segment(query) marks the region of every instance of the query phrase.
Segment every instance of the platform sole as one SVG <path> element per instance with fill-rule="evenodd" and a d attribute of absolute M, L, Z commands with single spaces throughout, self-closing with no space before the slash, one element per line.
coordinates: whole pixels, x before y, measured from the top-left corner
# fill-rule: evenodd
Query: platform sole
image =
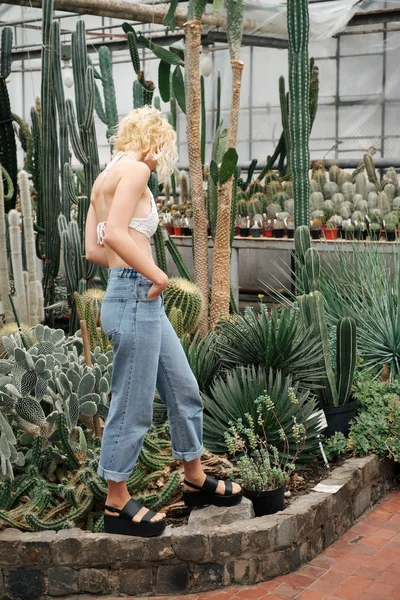
<path fill-rule="evenodd" d="M 161 535 L 164 531 L 166 527 L 166 523 L 164 519 L 157 522 L 141 522 L 137 523 L 130 520 L 112 516 L 105 514 L 104 517 L 104 530 L 106 533 L 132 536 L 139 537 L 153 537 Z"/>
<path fill-rule="evenodd" d="M 242 494 L 233 494 L 228 496 L 224 496 L 219 494 L 202 492 L 196 492 L 184 491 L 182 492 L 185 505 L 192 508 L 199 508 L 210 505 L 222 507 L 229 507 L 238 504 L 242 498 Z"/>

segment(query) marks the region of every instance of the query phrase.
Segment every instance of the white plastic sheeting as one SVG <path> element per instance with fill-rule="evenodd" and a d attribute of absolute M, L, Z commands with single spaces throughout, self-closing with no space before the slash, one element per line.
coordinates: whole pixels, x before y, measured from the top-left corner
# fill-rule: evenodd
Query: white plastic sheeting
<path fill-rule="evenodd" d="M 310 41 L 316 41 L 331 37 L 344 29 L 349 21 L 359 11 L 359 0 L 333 0 L 329 1 L 309 3 L 310 29 Z M 257 21 L 259 26 L 252 32 L 246 32 L 255 34 L 259 33 L 261 28 L 265 30 L 264 26 L 268 23 L 269 35 L 287 40 L 287 14 L 286 3 L 281 0 L 245 0 L 244 4 L 245 8 L 245 18 Z"/>

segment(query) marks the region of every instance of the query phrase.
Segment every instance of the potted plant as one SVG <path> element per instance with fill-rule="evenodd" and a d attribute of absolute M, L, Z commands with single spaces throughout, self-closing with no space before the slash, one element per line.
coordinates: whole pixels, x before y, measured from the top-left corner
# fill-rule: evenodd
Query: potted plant
<path fill-rule="evenodd" d="M 343 224 L 343 228 L 345 233 L 345 239 L 349 241 L 354 240 L 354 225 L 349 221 L 348 221 Z"/>
<path fill-rule="evenodd" d="M 295 463 L 304 446 L 307 437 L 304 417 L 300 424 L 294 415 L 292 431 L 296 446 L 296 450 L 292 452 L 286 435 L 277 415 L 274 403 L 266 393 L 255 400 L 256 410 L 256 419 L 246 412 L 244 419 L 239 419 L 233 423 L 225 434 L 225 439 L 228 450 L 232 455 L 241 455 L 237 461 L 238 476 L 237 481 L 242 486 L 244 495 L 252 501 L 256 517 L 275 513 L 284 509 L 284 500 L 285 484 L 289 475 L 295 468 Z M 280 456 L 277 448 L 269 443 L 266 429 L 264 425 L 266 413 L 272 413 L 283 444 L 283 451 Z M 294 390 L 290 388 L 288 393 L 292 404 L 299 408 L 299 403 Z M 280 458 L 285 455 L 285 459 Z"/>
<path fill-rule="evenodd" d="M 338 236 L 339 232 L 339 230 L 336 223 L 331 219 L 329 219 L 326 224 L 325 233 L 325 238 L 328 240 L 336 240 Z"/>
<path fill-rule="evenodd" d="M 354 224 L 354 239 L 359 240 L 364 240 L 365 238 L 364 234 L 366 234 L 367 233 L 365 229 L 364 223 L 356 222 Z"/>
<path fill-rule="evenodd" d="M 310 229 L 311 233 L 311 237 L 312 239 L 317 240 L 321 238 L 322 232 L 322 221 L 318 218 L 314 218 L 311 222 Z"/>
<path fill-rule="evenodd" d="M 283 220 L 279 219 L 275 219 L 274 222 L 273 226 L 273 230 L 274 238 L 283 238 L 284 234 L 285 225 Z"/>
<path fill-rule="evenodd" d="M 387 241 L 390 242 L 395 242 L 396 240 L 396 225 L 393 223 L 389 223 L 385 222 L 385 236 Z"/>
<path fill-rule="evenodd" d="M 248 217 L 241 217 L 240 222 L 239 229 L 240 237 L 249 237 L 250 233 L 250 222 Z"/>
<path fill-rule="evenodd" d="M 251 236 L 254 238 L 259 238 L 261 235 L 262 228 L 261 226 L 262 220 L 258 219 L 255 217 L 253 226 L 251 228 Z"/>
<path fill-rule="evenodd" d="M 274 234 L 273 233 L 273 221 L 270 219 L 265 219 L 264 221 L 263 232 L 263 236 L 267 237 L 272 238 Z"/>
<path fill-rule="evenodd" d="M 372 241 L 379 241 L 381 232 L 381 226 L 380 224 L 376 222 L 372 222 L 370 225 L 369 230 L 369 234 L 371 242 Z"/>
<path fill-rule="evenodd" d="M 293 239 L 294 237 L 295 228 L 294 219 L 293 217 L 289 217 L 287 220 L 286 224 L 287 236 L 289 239 Z"/>
<path fill-rule="evenodd" d="M 349 421 L 357 415 L 358 401 L 353 399 L 351 392 L 356 361 L 356 323 L 350 316 L 339 319 L 336 329 L 336 371 L 334 372 L 331 359 L 323 297 L 319 290 L 299 297 L 299 302 L 301 313 L 306 325 L 311 329 L 316 342 L 321 344 L 322 354 L 320 366 L 324 373 L 320 388 L 314 389 L 320 405 L 325 414 L 327 423 L 325 435 L 330 438 L 336 432 L 340 432 L 347 436 L 349 431 Z"/>
<path fill-rule="evenodd" d="M 183 226 L 182 219 L 181 217 L 177 217 L 173 219 L 174 229 L 174 235 L 178 236 L 182 236 L 183 234 Z"/>

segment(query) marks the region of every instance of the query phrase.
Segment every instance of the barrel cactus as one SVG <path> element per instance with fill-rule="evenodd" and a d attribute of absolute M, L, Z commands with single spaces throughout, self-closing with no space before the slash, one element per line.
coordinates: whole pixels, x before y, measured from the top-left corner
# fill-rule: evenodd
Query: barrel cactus
<path fill-rule="evenodd" d="M 203 315 L 204 305 L 204 301 L 201 291 L 197 285 L 192 282 L 182 278 L 170 278 L 166 289 L 164 293 L 164 298 L 165 310 L 168 316 L 169 316 L 173 308 L 181 310 L 183 319 L 183 333 L 193 333 L 197 328 Z"/>

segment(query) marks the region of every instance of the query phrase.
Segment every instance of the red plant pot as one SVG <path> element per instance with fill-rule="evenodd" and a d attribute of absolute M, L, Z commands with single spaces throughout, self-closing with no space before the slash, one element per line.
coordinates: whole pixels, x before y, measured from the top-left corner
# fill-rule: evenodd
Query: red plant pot
<path fill-rule="evenodd" d="M 240 228 L 239 226 L 235 226 L 234 233 L 235 236 L 239 236 L 240 234 Z"/>
<path fill-rule="evenodd" d="M 334 229 L 325 229 L 325 238 L 328 240 L 334 240 L 338 238 L 338 234 L 339 230 L 336 228 Z"/>
<path fill-rule="evenodd" d="M 170 235 L 174 235 L 174 227 L 170 225 L 166 225 L 165 228 Z"/>
<path fill-rule="evenodd" d="M 183 234 L 183 227 L 175 227 L 173 228 L 174 230 L 174 235 L 178 236 L 182 236 Z"/>
<path fill-rule="evenodd" d="M 267 237 L 268 238 L 272 238 L 274 237 L 273 232 L 273 230 L 269 229 L 264 229 L 263 232 L 263 236 Z"/>

